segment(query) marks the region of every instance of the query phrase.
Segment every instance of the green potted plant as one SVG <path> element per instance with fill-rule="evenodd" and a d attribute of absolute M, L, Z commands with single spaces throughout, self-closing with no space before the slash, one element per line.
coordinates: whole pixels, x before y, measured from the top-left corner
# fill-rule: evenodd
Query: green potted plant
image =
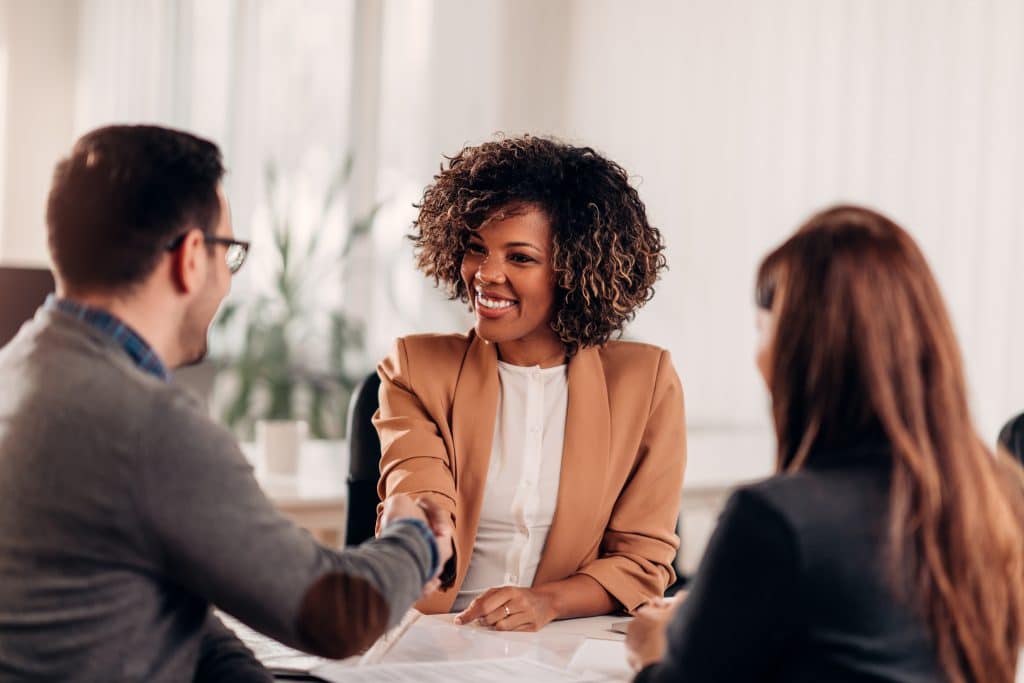
<path fill-rule="evenodd" d="M 332 218 L 338 200 L 350 176 L 352 165 L 349 159 L 332 175 L 311 225 L 297 231 L 291 191 L 285 189 L 273 164 L 265 166 L 265 200 L 270 224 L 271 244 L 253 244 L 253 251 L 270 247 L 272 258 L 262 258 L 264 268 L 253 274 L 261 286 L 226 303 L 214 329 L 218 404 L 222 404 L 222 419 L 245 439 L 262 432 L 267 440 L 280 439 L 282 425 L 292 424 L 298 440 L 303 437 L 301 423 L 308 425 L 308 434 L 314 438 L 342 438 L 350 392 L 365 373 L 363 324 L 345 314 L 338 297 L 323 296 L 341 289 L 342 276 L 356 242 L 369 234 L 376 212 L 350 224 Z M 268 461 L 269 469 L 288 470 L 287 464 L 276 467 Z M 269 447 L 283 453 L 287 448 L 279 444 Z"/>

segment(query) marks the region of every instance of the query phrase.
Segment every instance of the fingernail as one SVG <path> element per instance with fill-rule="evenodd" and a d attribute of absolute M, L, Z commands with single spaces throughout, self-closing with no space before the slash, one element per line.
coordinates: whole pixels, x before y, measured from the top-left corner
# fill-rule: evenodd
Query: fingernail
<path fill-rule="evenodd" d="M 462 618 L 460 616 L 456 616 L 454 619 L 454 623 L 457 625 L 461 625 L 463 622 Z"/>

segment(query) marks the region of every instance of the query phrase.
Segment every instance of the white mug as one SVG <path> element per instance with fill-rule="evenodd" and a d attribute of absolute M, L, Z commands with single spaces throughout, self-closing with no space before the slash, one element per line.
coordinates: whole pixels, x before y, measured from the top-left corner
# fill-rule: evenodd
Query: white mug
<path fill-rule="evenodd" d="M 301 448 L 307 434 L 307 425 L 304 421 L 292 420 L 267 420 L 256 422 L 256 438 L 257 446 L 268 474 L 293 476 L 297 474 Z"/>

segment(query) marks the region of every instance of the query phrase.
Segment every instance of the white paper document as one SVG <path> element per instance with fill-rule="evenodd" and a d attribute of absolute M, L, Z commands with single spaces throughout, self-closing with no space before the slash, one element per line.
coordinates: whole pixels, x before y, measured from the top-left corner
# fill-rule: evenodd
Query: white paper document
<path fill-rule="evenodd" d="M 497 659 L 434 662 L 413 662 L 397 664 L 380 664 L 369 667 L 339 667 L 334 671 L 330 665 L 318 667 L 315 675 L 333 683 L 478 683 L 490 681 L 520 681 L 527 680 L 533 683 L 594 683 L 607 680 L 602 677 L 583 675 L 552 667 L 524 658 L 501 658 Z"/>
<path fill-rule="evenodd" d="M 631 680 L 632 674 L 625 665 L 624 647 L 622 643 L 588 639 L 587 635 L 600 637 L 609 635 L 612 617 L 556 622 L 535 633 L 507 633 L 473 625 L 455 626 L 451 614 L 425 616 L 411 609 L 398 625 L 383 636 L 363 655 L 335 661 L 307 655 L 280 644 L 223 615 L 222 619 L 272 672 L 308 674 L 329 682 L 393 681 L 397 683 L 440 683 L 516 681 L 528 680 L 532 683 L 600 683 Z"/>
<path fill-rule="evenodd" d="M 599 616 L 594 617 L 563 620 L 550 622 L 538 632 L 546 638 L 573 635 L 591 639 L 614 641 L 625 641 L 625 633 L 613 631 L 613 626 L 627 619 L 621 616 Z M 512 633 L 507 635 L 531 637 L 537 635 L 533 633 Z"/>
<path fill-rule="evenodd" d="M 624 642 L 613 642 L 587 639 L 576 652 L 568 666 L 569 670 L 589 675 L 600 676 L 607 680 L 626 681 L 632 681 L 634 673 L 628 664 L 626 647 Z"/>
<path fill-rule="evenodd" d="M 546 628 L 534 633 L 515 633 L 495 631 L 489 628 L 473 625 L 453 625 L 454 614 L 439 615 L 421 616 L 388 653 L 384 663 L 481 660 L 504 658 L 524 658 L 559 668 L 566 668 L 576 651 L 584 643 L 585 637 L 574 633 L 550 632 Z"/>
<path fill-rule="evenodd" d="M 304 653 L 282 644 L 252 629 L 225 613 L 218 612 L 217 616 L 253 653 L 264 666 L 273 673 L 308 674 L 321 664 L 330 663 L 352 665 L 359 660 L 358 656 L 336 662 Z"/>

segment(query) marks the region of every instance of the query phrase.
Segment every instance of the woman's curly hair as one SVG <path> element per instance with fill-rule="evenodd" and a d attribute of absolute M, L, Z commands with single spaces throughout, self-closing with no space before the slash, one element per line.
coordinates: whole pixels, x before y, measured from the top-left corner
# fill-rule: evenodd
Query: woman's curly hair
<path fill-rule="evenodd" d="M 575 147 L 553 139 L 526 135 L 466 147 L 448 161 L 425 190 L 410 238 L 415 243 L 417 267 L 438 284 L 444 284 L 451 299 L 470 300 L 460 271 L 470 232 L 477 230 L 492 217 L 527 206 L 539 208 L 551 223 L 553 235 L 552 260 L 557 282 L 556 305 L 551 325 L 571 354 L 581 348 L 601 345 L 633 318 L 637 310 L 652 297 L 658 274 L 666 265 L 660 231 L 649 224 L 644 206 L 624 169 L 588 147 Z"/>

